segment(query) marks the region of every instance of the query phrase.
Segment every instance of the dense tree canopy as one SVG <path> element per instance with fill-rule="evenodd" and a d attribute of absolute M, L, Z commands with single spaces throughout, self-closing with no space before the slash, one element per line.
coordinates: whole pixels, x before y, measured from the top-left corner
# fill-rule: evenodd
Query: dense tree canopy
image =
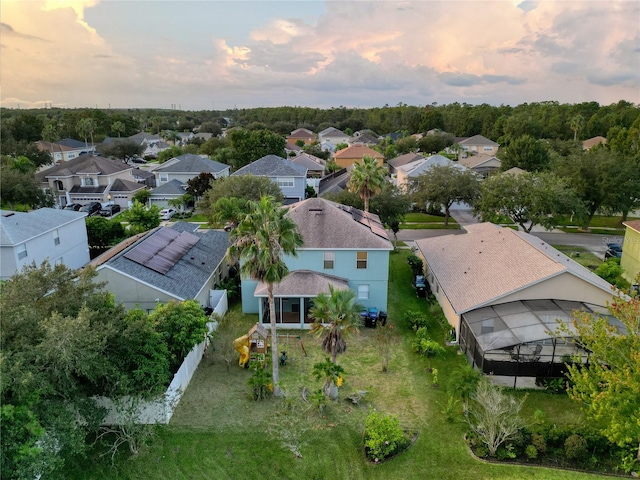
<path fill-rule="evenodd" d="M 144 148 L 143 146 L 127 139 L 115 139 L 110 143 L 98 145 L 98 150 L 100 154 L 106 157 L 111 157 L 122 160 L 126 163 L 129 163 L 130 159 L 141 154 Z"/>

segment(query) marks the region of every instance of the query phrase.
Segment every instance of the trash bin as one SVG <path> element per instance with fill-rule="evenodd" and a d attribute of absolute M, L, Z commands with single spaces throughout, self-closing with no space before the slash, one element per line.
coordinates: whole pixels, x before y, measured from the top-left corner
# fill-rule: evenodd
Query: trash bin
<path fill-rule="evenodd" d="M 380 311 L 378 315 L 378 321 L 384 326 L 386 325 L 387 317 L 387 312 L 383 311 Z"/>

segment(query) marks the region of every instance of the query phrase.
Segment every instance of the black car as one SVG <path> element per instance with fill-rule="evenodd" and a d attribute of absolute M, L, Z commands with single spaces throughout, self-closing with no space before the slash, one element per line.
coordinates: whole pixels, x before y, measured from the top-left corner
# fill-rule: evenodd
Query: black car
<path fill-rule="evenodd" d="M 97 202 L 90 202 L 81 207 L 79 211 L 87 213 L 87 216 L 91 216 L 99 214 L 99 213 L 102 208 L 102 207 L 101 203 Z"/>
<path fill-rule="evenodd" d="M 618 243 L 607 243 L 607 247 L 608 247 L 607 251 L 605 252 L 604 259 L 606 260 L 610 258 L 621 258 L 622 256 L 622 245 Z"/>
<path fill-rule="evenodd" d="M 81 209 L 82 205 L 77 203 L 71 203 L 66 205 L 62 208 L 65 210 L 79 211 Z"/>
<path fill-rule="evenodd" d="M 132 163 L 141 164 L 145 164 L 148 162 L 144 159 L 139 157 L 132 157 L 131 160 Z"/>
<path fill-rule="evenodd" d="M 120 205 L 116 204 L 109 204 L 100 210 L 100 215 L 104 217 L 110 217 L 121 211 L 121 209 Z"/>

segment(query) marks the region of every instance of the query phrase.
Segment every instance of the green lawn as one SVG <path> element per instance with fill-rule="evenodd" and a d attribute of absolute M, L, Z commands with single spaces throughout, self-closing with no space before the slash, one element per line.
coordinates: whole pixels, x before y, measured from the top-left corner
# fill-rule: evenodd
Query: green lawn
<path fill-rule="evenodd" d="M 444 223 L 444 216 L 430 215 L 425 213 L 415 212 L 405 214 L 404 223 Z M 450 217 L 449 222 L 454 224 L 458 224 L 454 219 Z"/>
<path fill-rule="evenodd" d="M 597 215 L 593 217 L 590 223 L 590 228 L 607 228 L 624 229 L 621 216 L 611 216 Z M 575 218 L 573 221 L 569 218 L 564 218 L 560 223 L 561 226 L 576 226 L 577 224 Z M 628 217 L 627 221 L 635 220 L 639 219 L 636 217 Z"/>
<path fill-rule="evenodd" d="M 287 394 L 289 409 L 286 418 L 295 425 L 289 432 L 302 432 L 301 458 L 297 458 L 266 432 L 270 428 L 280 429 L 281 424 L 274 416 L 287 402 L 273 399 L 257 403 L 249 399 L 247 383 L 251 371 L 239 368 L 234 360 L 228 372 L 221 357 L 226 345 L 218 344 L 203 360 L 168 426 L 159 427 L 156 440 L 138 456 L 130 457 L 123 453 L 113 468 L 106 457 L 83 460 L 68 470 L 66 477 L 73 479 L 331 479 L 470 479 L 591 479 L 597 476 L 576 472 L 481 462 L 471 456 L 463 438 L 466 428 L 461 415 L 457 421 L 449 424 L 443 417 L 439 403 L 446 403 L 446 376 L 467 360 L 453 347 L 447 347 L 447 355 L 433 360 L 432 366 L 438 369 L 441 387 L 433 388 L 426 360 L 411 351 L 410 344 L 413 333 L 403 325 L 402 317 L 405 310 L 429 311 L 426 300 L 417 297 L 410 283 L 411 273 L 405 257 L 411 252 L 405 250 L 391 255 L 389 299 L 389 322 L 395 325 L 398 334 L 388 373 L 383 373 L 372 329 L 363 329 L 359 336 L 349 339 L 346 353 L 338 358 L 346 371 L 345 384 L 340 390 L 340 400 L 331 403 L 324 415 L 301 399 L 303 386 L 312 392 L 320 388 L 321 382 L 311 375 L 313 364 L 324 358 L 317 340 L 305 332 L 290 331 L 290 338 L 280 338 L 280 349 L 286 349 L 291 361 L 281 369 L 281 383 Z M 398 415 L 404 428 L 419 432 L 417 440 L 410 449 L 389 461 L 376 465 L 365 460 L 362 442 L 364 419 L 370 407 Z M 544 409 L 550 422 L 579 421 L 579 411 L 566 396 L 552 396 L 542 392 L 530 392 L 525 405 L 525 416 L 530 421 L 535 410 Z M 228 338 L 242 335 L 258 318 L 254 315 L 242 315 L 237 305 L 230 312 L 233 322 Z M 369 391 L 364 402 L 357 406 L 345 400 L 347 394 L 359 390 Z M 433 322 L 430 328 L 434 339 L 442 341 L 445 333 L 441 327 Z"/>
<path fill-rule="evenodd" d="M 578 246 L 556 245 L 551 245 L 555 248 L 585 267 L 594 270 L 604 262 L 596 255 L 585 248 Z"/>

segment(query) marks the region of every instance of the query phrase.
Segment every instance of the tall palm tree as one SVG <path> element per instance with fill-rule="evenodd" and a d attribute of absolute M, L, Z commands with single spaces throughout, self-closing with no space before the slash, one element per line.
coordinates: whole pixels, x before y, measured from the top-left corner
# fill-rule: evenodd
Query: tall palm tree
<path fill-rule="evenodd" d="M 85 144 L 88 151 L 88 145 L 87 138 L 90 137 L 93 146 L 93 135 L 96 128 L 96 122 L 91 118 L 83 118 L 77 122 L 76 126 L 76 130 L 85 140 Z"/>
<path fill-rule="evenodd" d="M 115 121 L 111 126 L 112 130 L 117 132 L 118 134 L 118 138 L 120 138 L 122 133 L 126 130 L 126 128 L 125 124 L 121 121 Z"/>
<path fill-rule="evenodd" d="M 226 255 L 231 259 L 240 261 L 240 273 L 267 284 L 267 289 L 271 329 L 272 375 L 275 396 L 282 396 L 283 392 L 279 386 L 279 358 L 277 348 L 276 319 L 275 305 L 273 293 L 273 286 L 285 278 L 288 273 L 288 267 L 282 258 L 284 254 L 296 256 L 296 248 L 302 246 L 303 239 L 299 232 L 295 223 L 286 215 L 287 210 L 282 208 L 272 197 L 262 197 L 259 202 L 248 202 L 249 212 L 230 234 L 230 246 Z"/>
<path fill-rule="evenodd" d="M 373 196 L 381 191 L 385 181 L 386 172 L 384 168 L 378 164 L 376 160 L 368 156 L 364 156 L 361 163 L 356 163 L 352 170 L 350 179 L 348 183 L 348 189 L 352 192 L 356 193 L 364 200 L 364 211 L 369 212 L 369 199 Z"/>
<path fill-rule="evenodd" d="M 577 135 L 578 131 L 582 129 L 584 125 L 584 118 L 582 115 L 578 114 L 573 117 L 572 118 L 570 122 L 570 127 L 574 132 L 574 143 L 577 139 Z"/>
<path fill-rule="evenodd" d="M 311 318 L 315 320 L 311 327 L 312 334 L 322 338 L 322 350 L 331 356 L 331 362 L 336 363 L 337 355 L 344 353 L 347 347 L 345 339 L 358 333 L 362 323 L 361 313 L 365 307 L 356 301 L 355 292 L 347 289 L 343 290 L 335 289 L 330 285 L 330 295 L 320 293 L 315 299 L 309 313 Z"/>

